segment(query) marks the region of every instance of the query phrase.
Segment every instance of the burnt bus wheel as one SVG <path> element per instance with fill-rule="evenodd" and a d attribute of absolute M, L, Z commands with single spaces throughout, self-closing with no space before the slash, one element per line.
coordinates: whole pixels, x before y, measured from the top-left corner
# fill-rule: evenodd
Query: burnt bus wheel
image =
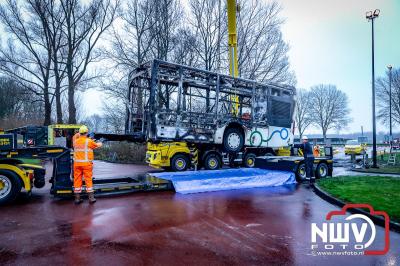
<path fill-rule="evenodd" d="M 210 170 L 215 170 L 220 168 L 221 167 L 221 163 L 220 159 L 218 155 L 214 153 L 210 153 L 212 154 L 207 155 L 204 161 L 204 165 L 205 169 Z"/>
<path fill-rule="evenodd" d="M 224 136 L 224 138 L 223 143 L 224 147 L 227 152 L 237 152 L 241 151 L 244 145 L 244 137 L 240 129 L 236 128 L 229 128 L 225 131 Z"/>
<path fill-rule="evenodd" d="M 176 172 L 180 171 L 184 171 L 188 169 L 189 165 L 189 160 L 187 156 L 183 154 L 177 154 L 173 156 L 171 160 L 171 167 L 172 171 L 176 171 Z"/>
<path fill-rule="evenodd" d="M 250 153 L 246 154 L 246 155 L 244 159 L 244 166 L 248 168 L 253 168 L 255 165 L 255 161 L 256 155 L 253 153 Z"/>

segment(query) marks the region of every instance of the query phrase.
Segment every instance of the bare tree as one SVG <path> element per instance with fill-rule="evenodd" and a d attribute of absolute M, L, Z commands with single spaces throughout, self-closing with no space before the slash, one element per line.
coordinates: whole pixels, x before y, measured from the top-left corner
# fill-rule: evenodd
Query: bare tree
<path fill-rule="evenodd" d="M 172 44 L 174 35 L 183 18 L 183 8 L 179 0 L 154 0 L 153 5 L 154 11 L 151 17 L 153 26 L 151 29 L 151 33 L 154 38 L 152 48 L 153 59 L 155 58 L 168 61 L 171 54 L 174 48 Z M 157 96 L 159 100 L 158 102 L 160 106 L 164 105 L 168 110 L 170 101 L 169 99 L 175 88 L 168 85 L 159 87 Z"/>
<path fill-rule="evenodd" d="M 196 66 L 198 63 L 198 57 L 196 51 L 196 36 L 194 32 L 188 27 L 183 27 L 178 29 L 173 38 L 173 44 L 174 48 L 172 56 L 172 61 L 176 63 L 191 66 Z"/>
<path fill-rule="evenodd" d="M 62 9 L 57 0 L 43 0 L 46 16 L 42 19 L 47 22 L 43 24 L 45 30 L 46 30 L 49 37 L 49 45 L 48 49 L 51 49 L 51 58 L 53 67 L 54 85 L 54 94 L 56 109 L 56 120 L 58 124 L 63 123 L 62 94 L 63 82 L 65 78 L 66 74 L 66 66 L 63 62 L 64 56 L 61 52 L 63 47 L 66 45 L 66 41 L 63 37 L 62 30 L 63 25 L 65 22 L 65 15 Z"/>
<path fill-rule="evenodd" d="M 45 6 L 45 2 L 32 0 L 23 1 L 23 4 L 15 0 L 6 0 L 0 7 L 0 20 L 9 36 L 7 46 L 2 46 L 0 50 L 0 71 L 14 79 L 27 89 L 41 98 L 44 104 L 44 124 L 47 125 L 51 123 L 51 99 L 52 95 L 50 89 L 52 49 L 49 49 L 50 43 L 50 39 L 45 27 L 47 23 L 47 12 Z"/>
<path fill-rule="evenodd" d="M 226 40 L 227 25 L 223 22 L 222 17 L 226 23 L 225 9 L 222 9 L 219 4 L 219 0 L 211 0 L 207 1 L 201 0 L 189 0 L 190 9 L 190 13 L 188 21 L 192 28 L 196 41 L 195 45 L 193 46 L 198 58 L 198 66 L 207 70 L 214 71 L 218 69 L 220 56 L 219 53 L 223 51 L 220 48 L 222 42 Z M 225 47 L 227 47 L 226 43 Z"/>
<path fill-rule="evenodd" d="M 13 128 L 28 124 L 39 125 L 43 123 L 43 105 L 39 97 L 10 78 L 0 77 L 0 128 Z"/>
<path fill-rule="evenodd" d="M 154 10 L 154 1 L 140 0 L 133 0 L 122 6 L 120 17 L 116 22 L 112 35 L 111 47 L 105 51 L 106 56 L 114 63 L 112 78 L 104 81 L 101 85 L 109 95 L 125 106 L 129 106 L 129 100 L 127 97 L 127 78 L 131 70 L 136 67 L 152 58 L 152 49 L 154 37 L 152 30 L 155 24 L 153 17 Z M 137 90 L 138 99 L 142 99 L 142 90 Z M 142 103 L 136 103 L 141 107 Z M 137 108 L 140 110 L 143 108 Z"/>
<path fill-rule="evenodd" d="M 97 114 L 95 114 L 86 118 L 82 123 L 89 127 L 90 131 L 97 132 L 99 132 L 103 130 L 104 121 L 105 122 L 106 122 L 103 117 Z"/>
<path fill-rule="evenodd" d="M 251 1 L 239 1 L 239 9 L 237 22 L 238 38 L 238 60 L 239 76 L 260 81 L 266 81 L 278 83 L 295 84 L 296 82 L 294 73 L 290 71 L 288 57 L 289 47 L 282 38 L 281 27 L 284 22 L 279 16 L 281 9 L 277 2 L 265 3 L 260 0 L 253 0 Z M 189 0 L 190 12 L 188 21 L 196 38 L 196 44 L 194 48 L 197 54 L 198 60 L 198 66 L 213 71 L 221 71 L 221 67 L 227 72 L 229 63 L 227 59 L 227 30 L 226 7 L 221 5 L 221 1 L 217 0 L 203 1 L 205 0 Z"/>
<path fill-rule="evenodd" d="M 349 116 L 350 110 L 348 107 L 348 99 L 346 94 L 338 89 L 337 89 L 335 85 L 327 85 L 321 84 L 311 88 L 311 91 L 309 92 L 310 102 L 310 113 L 313 123 L 317 126 L 321 128 L 324 140 L 325 142 L 328 129 L 335 129 L 339 130 L 347 126 L 351 119 Z"/>
<path fill-rule="evenodd" d="M 193 39 L 193 46 L 196 65 L 198 67 L 211 71 L 219 71 L 221 64 L 221 52 L 224 52 L 221 48 L 223 40 L 226 40 L 227 24 L 222 22 L 226 20 L 225 9 L 223 9 L 219 0 L 211 0 L 207 1 L 201 0 L 189 0 L 190 12 L 188 22 L 191 28 Z M 209 110 L 210 106 L 210 90 L 207 89 L 205 95 L 206 100 L 205 105 L 205 110 Z M 188 33 L 185 37 L 191 36 Z M 201 105 L 199 101 L 196 105 Z M 228 47 L 226 43 L 224 47 Z"/>
<path fill-rule="evenodd" d="M 119 133 L 123 133 L 124 131 L 124 124 L 125 123 L 121 122 L 125 120 L 125 115 L 126 115 L 124 106 L 119 105 L 114 103 L 104 102 L 103 105 L 103 114 L 104 112 L 103 119 L 108 122 L 104 124 L 104 130 L 107 132 Z"/>
<path fill-rule="evenodd" d="M 253 0 L 249 1 L 240 1 L 240 10 L 238 17 L 238 61 L 239 73 L 241 77 L 262 81 L 266 81 L 278 83 L 295 84 L 295 75 L 290 71 L 289 66 L 288 54 L 289 48 L 288 44 L 283 40 L 281 28 L 284 22 L 279 15 L 281 8 L 277 2 L 268 3 L 258 0 Z"/>
<path fill-rule="evenodd" d="M 98 77 L 97 75 L 89 75 L 87 70 L 90 64 L 99 60 L 101 54 L 95 51 L 101 36 L 109 29 L 116 17 L 119 1 L 105 0 L 91 0 L 88 4 L 84 4 L 79 0 L 66 0 L 61 2 L 63 13 L 65 17 L 65 21 L 62 28 L 63 35 L 66 40 L 66 46 L 64 51 L 65 57 L 64 62 L 66 66 L 68 85 L 68 95 L 69 123 L 76 123 L 75 91 L 84 84 Z"/>
<path fill-rule="evenodd" d="M 114 29 L 112 37 L 111 48 L 106 51 L 108 57 L 112 59 L 116 63 L 116 67 L 120 68 L 126 72 L 150 59 L 150 54 L 154 36 L 152 33 L 152 29 L 154 26 L 154 21 L 151 17 L 153 16 L 154 10 L 152 1 L 142 0 L 135 0 L 129 2 L 123 9 L 121 13 L 121 21 L 116 25 L 122 25 L 121 29 Z"/>
<path fill-rule="evenodd" d="M 21 99 L 24 99 L 24 88 L 15 83 L 12 79 L 1 77 L 0 80 L 0 119 L 3 119 L 9 116 L 16 111 L 21 107 Z"/>
<path fill-rule="evenodd" d="M 152 48 L 153 58 L 156 58 L 168 61 L 169 60 L 169 56 L 173 49 L 172 41 L 175 33 L 182 20 L 184 14 L 183 12 L 183 8 L 179 0 L 152 0 L 152 7 L 155 11 L 151 13 L 151 33 L 154 38 Z"/>
<path fill-rule="evenodd" d="M 173 44 L 176 30 L 180 23 L 183 13 L 183 9 L 178 0 L 135 0 L 123 6 L 121 20 L 117 21 L 116 25 L 120 27 L 114 29 L 111 49 L 106 50 L 106 55 L 114 62 L 118 72 L 112 79 L 102 83 L 102 85 L 108 93 L 119 101 L 127 106 L 127 111 L 129 114 L 129 100 L 127 97 L 127 77 L 132 69 L 147 61 L 156 58 L 164 60 L 168 60 L 171 55 L 174 48 Z M 160 102 L 164 104 L 169 102 L 168 98 L 172 91 L 167 86 L 159 91 Z M 140 112 L 142 104 L 142 89 L 137 89 L 134 93 L 138 102 L 133 103 Z"/>
<path fill-rule="evenodd" d="M 301 139 L 305 131 L 312 123 L 312 117 L 310 113 L 311 106 L 310 105 L 310 96 L 308 92 L 304 90 L 301 89 L 297 91 L 296 107 L 295 116 L 295 120 L 296 126 L 298 130 L 300 138 Z"/>
<path fill-rule="evenodd" d="M 390 97 L 389 78 L 388 73 L 385 77 L 381 77 L 377 79 L 376 83 L 376 87 L 377 103 L 379 109 L 378 113 L 378 117 L 385 125 L 389 125 L 389 116 L 390 114 L 389 109 Z M 400 69 L 393 69 L 392 72 L 392 125 L 400 125 Z"/>

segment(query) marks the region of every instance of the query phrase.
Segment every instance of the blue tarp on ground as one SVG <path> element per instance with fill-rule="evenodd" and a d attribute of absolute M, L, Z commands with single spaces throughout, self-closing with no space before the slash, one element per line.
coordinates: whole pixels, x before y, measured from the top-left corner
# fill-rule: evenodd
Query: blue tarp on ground
<path fill-rule="evenodd" d="M 170 180 L 173 184 L 175 191 L 184 194 L 214 191 L 228 190 L 248 188 L 270 187 L 294 184 L 296 183 L 295 174 L 291 172 L 271 170 L 255 168 L 242 168 L 240 169 L 208 170 L 200 171 L 170 172 L 152 173 L 153 176 L 163 179 Z"/>

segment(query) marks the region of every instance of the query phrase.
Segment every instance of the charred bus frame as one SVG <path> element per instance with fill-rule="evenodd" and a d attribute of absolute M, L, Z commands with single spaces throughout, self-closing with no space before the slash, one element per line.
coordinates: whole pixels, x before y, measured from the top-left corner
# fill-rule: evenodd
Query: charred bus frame
<path fill-rule="evenodd" d="M 270 127 L 291 128 L 295 102 L 295 87 L 260 83 L 255 81 L 237 78 L 196 68 L 158 60 L 153 60 L 142 65 L 130 73 L 129 81 L 126 130 L 127 134 L 138 133 L 143 134 L 149 142 L 168 141 L 183 141 L 197 143 L 222 143 L 223 136 L 218 136 L 217 128 L 237 127 L 249 130 Z M 237 114 L 233 113 L 234 98 L 239 98 L 239 109 Z"/>

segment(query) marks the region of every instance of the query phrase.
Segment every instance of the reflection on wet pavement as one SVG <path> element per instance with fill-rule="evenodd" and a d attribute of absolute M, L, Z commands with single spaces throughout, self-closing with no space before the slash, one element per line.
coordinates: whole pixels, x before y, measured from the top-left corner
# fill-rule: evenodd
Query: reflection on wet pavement
<path fill-rule="evenodd" d="M 218 264 L 241 265 L 275 264 L 284 265 L 312 265 L 316 264 L 335 265 L 354 265 L 354 256 L 312 256 L 310 248 L 310 223 L 324 221 L 327 212 L 338 209 L 317 197 L 306 184 L 288 187 L 252 189 L 183 195 L 167 192 L 139 193 L 122 196 L 101 198 L 93 207 L 86 202 L 79 206 L 74 206 L 71 201 L 52 199 L 47 193 L 37 194 L 30 203 L 22 201 L 13 206 L 2 207 L 0 215 L 0 264 L 19 264 L 118 265 L 147 265 L 158 264 L 181 265 L 203 264 L 212 265 Z M 357 256 L 357 264 L 399 264 L 400 236 L 391 232 L 391 252 L 385 256 Z"/>

